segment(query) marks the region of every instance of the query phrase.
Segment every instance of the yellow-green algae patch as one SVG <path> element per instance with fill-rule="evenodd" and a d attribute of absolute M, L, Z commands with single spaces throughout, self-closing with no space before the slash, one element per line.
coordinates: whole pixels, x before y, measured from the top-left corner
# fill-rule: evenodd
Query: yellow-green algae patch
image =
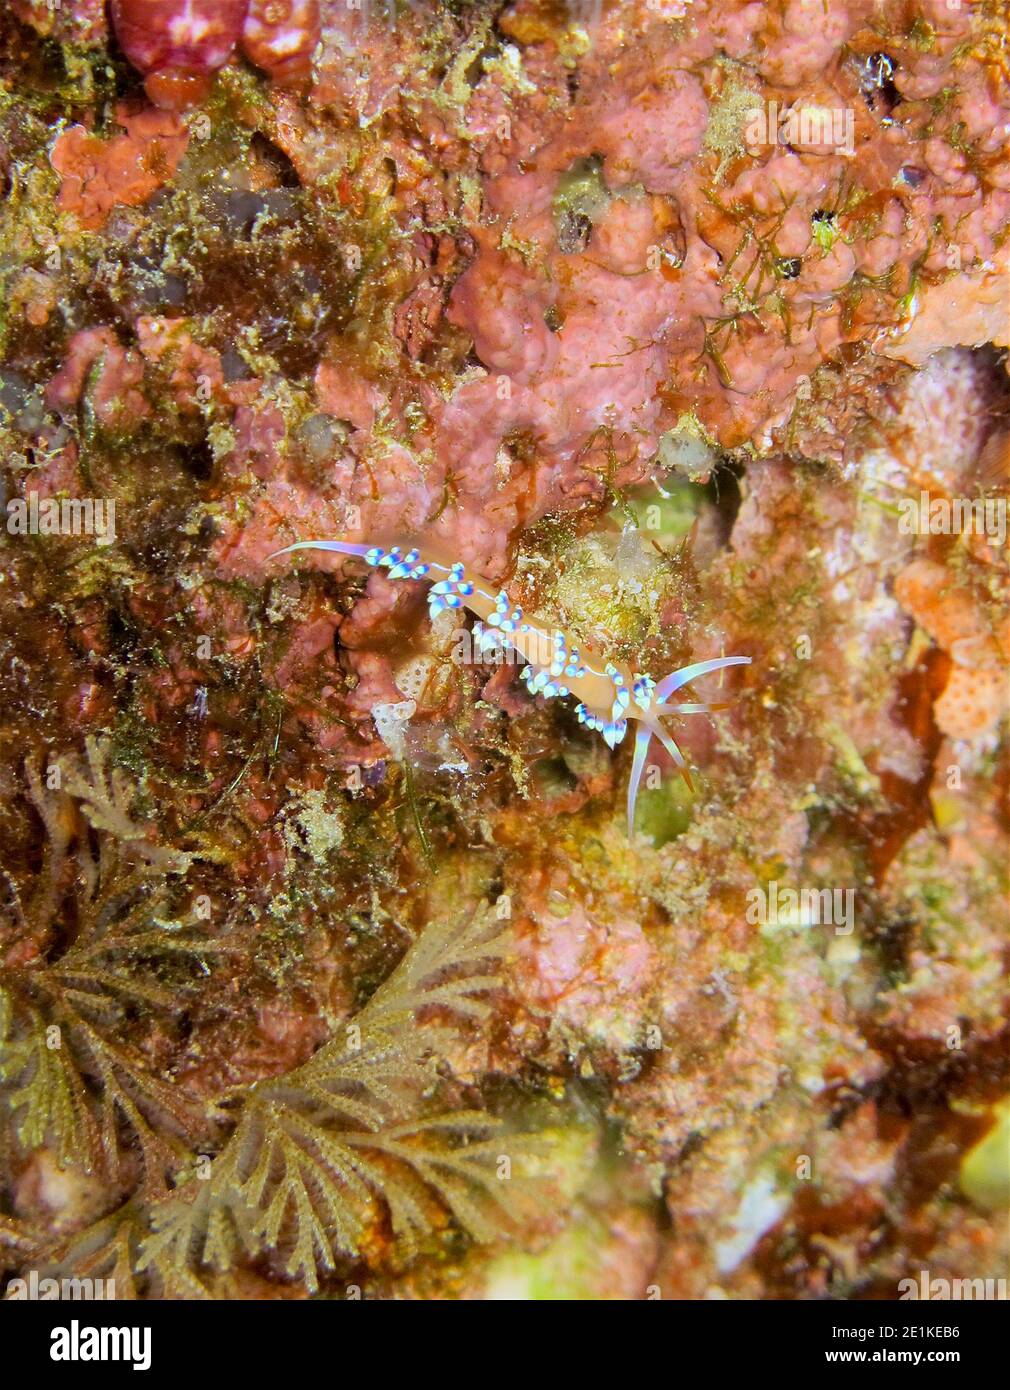
<path fill-rule="evenodd" d="M 962 1193 L 977 1206 L 987 1210 L 1007 1212 L 1010 1208 L 1010 1097 L 995 1107 L 997 1121 L 991 1130 L 965 1156 L 960 1164 L 959 1185 Z"/>

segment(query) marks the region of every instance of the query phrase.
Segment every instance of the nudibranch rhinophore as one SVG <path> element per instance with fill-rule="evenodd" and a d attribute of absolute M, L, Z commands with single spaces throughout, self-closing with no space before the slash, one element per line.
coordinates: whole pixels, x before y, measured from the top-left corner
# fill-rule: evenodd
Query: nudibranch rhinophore
<path fill-rule="evenodd" d="M 652 735 L 661 741 L 690 787 L 691 779 L 683 754 L 660 720 L 668 714 L 710 713 L 727 707 L 725 703 L 684 702 L 669 704 L 669 696 L 706 674 L 751 662 L 748 656 L 729 656 L 699 661 L 676 670 L 657 681 L 618 662 L 605 660 L 586 643 L 581 650 L 571 634 L 517 608 L 504 590 L 462 564 L 439 555 L 429 546 L 424 559 L 417 548 L 316 539 L 296 543 L 274 553 L 280 555 L 308 549 L 358 557 L 393 580 L 426 580 L 430 585 L 428 601 L 431 620 L 446 610 L 467 609 L 479 619 L 474 635 L 479 650 L 490 654 L 511 648 L 527 663 L 520 673 L 531 693 L 545 698 L 574 696 L 579 701 L 576 710 L 579 721 L 600 734 L 612 749 L 624 740 L 630 719 L 643 725 L 636 733 L 627 804 L 628 834 L 633 835 L 635 805 Z"/>

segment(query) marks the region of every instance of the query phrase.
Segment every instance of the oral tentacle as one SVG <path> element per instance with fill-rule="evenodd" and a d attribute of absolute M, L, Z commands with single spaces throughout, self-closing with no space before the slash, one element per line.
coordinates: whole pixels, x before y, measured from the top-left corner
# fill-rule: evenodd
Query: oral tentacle
<path fill-rule="evenodd" d="M 301 550 L 312 550 L 336 553 L 364 559 L 369 566 L 386 568 L 388 579 L 425 579 L 433 569 L 446 572 L 443 567 L 421 561 L 419 551 L 412 547 L 404 554 L 399 545 L 386 549 L 381 546 L 332 540 L 312 540 L 295 543 L 271 554 L 267 559 Z M 433 591 L 438 591 L 441 586 L 435 585 Z M 441 607 L 450 606 L 443 602 Z M 457 568 L 462 572 L 462 565 Z"/>
<path fill-rule="evenodd" d="M 647 723 L 636 732 L 635 745 L 629 781 L 627 803 L 628 831 L 629 840 L 633 837 L 635 808 L 640 784 L 652 736 L 652 729 Z"/>
<path fill-rule="evenodd" d="M 670 673 L 657 684 L 655 691 L 655 702 L 663 705 L 670 694 L 697 678 L 707 673 L 737 665 L 750 664 L 751 658 L 743 656 L 735 656 L 710 659 L 694 663 Z"/>
<path fill-rule="evenodd" d="M 333 552 L 353 556 L 364 557 L 375 547 L 365 544 L 352 543 L 334 540 L 311 540 L 297 542 L 272 553 L 268 559 L 302 550 L 317 550 Z"/>

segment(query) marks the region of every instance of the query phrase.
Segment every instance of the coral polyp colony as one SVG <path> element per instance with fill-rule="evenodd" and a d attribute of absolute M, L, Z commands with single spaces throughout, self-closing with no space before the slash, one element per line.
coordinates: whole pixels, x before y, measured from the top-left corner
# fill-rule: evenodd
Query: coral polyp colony
<path fill-rule="evenodd" d="M 744 1299 L 865 1303 L 960 1281 L 986 1289 L 1006 1273 L 1010 787 L 1010 125 L 1005 0 L 397 0 L 8 0 L 0 20 L 0 1298 L 92 1280 L 139 1299 L 691 1299 L 730 1321 Z"/>

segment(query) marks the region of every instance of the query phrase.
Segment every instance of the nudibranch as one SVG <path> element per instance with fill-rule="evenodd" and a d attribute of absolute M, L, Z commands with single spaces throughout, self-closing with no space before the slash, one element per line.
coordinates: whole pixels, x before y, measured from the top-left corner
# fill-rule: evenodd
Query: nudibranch
<path fill-rule="evenodd" d="M 578 700 L 576 711 L 579 722 L 600 734 L 612 750 L 625 739 L 630 720 L 638 721 L 627 800 L 628 834 L 633 835 L 635 806 L 652 736 L 658 737 L 690 787 L 691 777 L 683 754 L 660 720 L 665 716 L 710 713 L 727 707 L 725 703 L 685 702 L 669 703 L 671 696 L 705 674 L 751 662 L 745 655 L 702 660 L 673 671 L 658 681 L 621 663 L 605 659 L 586 642 L 581 647 L 569 632 L 522 611 L 502 588 L 429 546 L 423 559 L 419 548 L 327 540 L 300 541 L 276 552 L 277 556 L 310 549 L 361 558 L 371 567 L 385 571 L 387 579 L 429 582 L 429 615 L 433 620 L 446 610 L 467 609 L 477 617 L 474 635 L 478 650 L 488 655 L 510 649 L 526 662 L 520 674 L 532 694 L 547 698 L 572 696 Z"/>

